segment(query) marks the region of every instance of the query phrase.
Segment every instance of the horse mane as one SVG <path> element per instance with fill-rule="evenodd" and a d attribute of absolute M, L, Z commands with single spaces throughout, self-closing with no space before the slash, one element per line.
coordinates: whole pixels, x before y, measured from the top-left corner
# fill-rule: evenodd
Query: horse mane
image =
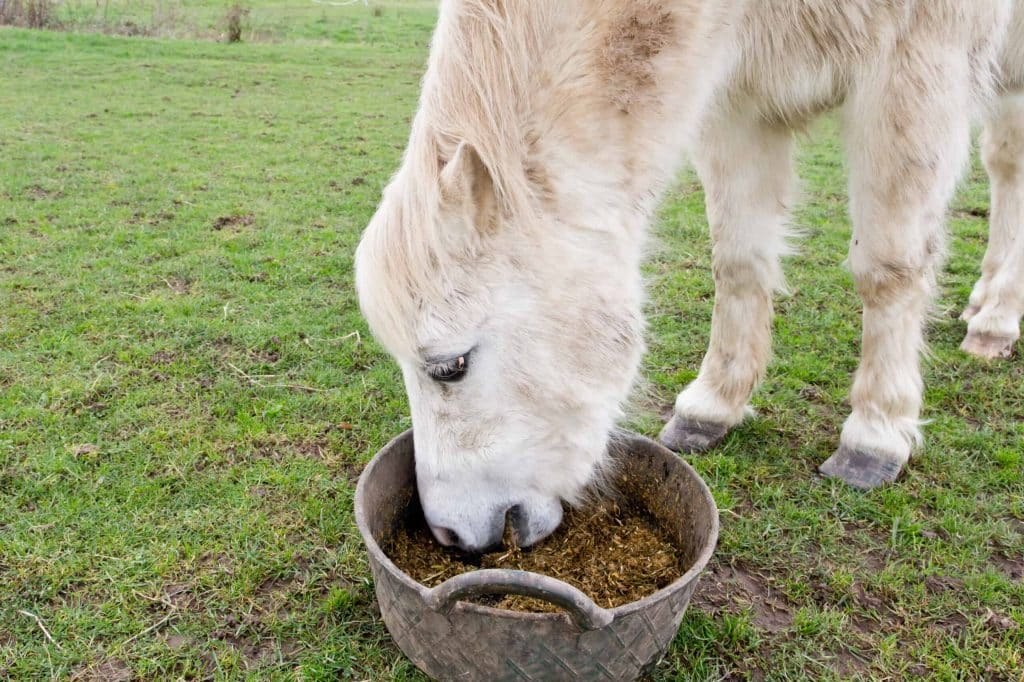
<path fill-rule="evenodd" d="M 360 261 L 375 262 L 376 278 L 360 287 L 361 296 L 372 296 L 378 304 L 370 307 L 389 319 L 376 320 L 381 332 L 407 353 L 415 350 L 415 341 L 407 337 L 408 307 L 423 302 L 438 304 L 449 300 L 453 294 L 445 273 L 454 259 L 466 256 L 465 236 L 445 233 L 451 226 L 440 217 L 439 181 L 441 171 L 461 141 L 472 145 L 490 174 L 499 208 L 505 218 L 514 216 L 519 229 L 531 222 L 532 190 L 525 167 L 529 152 L 528 129 L 537 60 L 550 13 L 549 4 L 522 0 L 445 0 L 441 5 L 419 103 L 402 166 L 387 187 L 379 209 L 360 246 Z M 360 281 L 367 274 L 356 270 Z"/>
<path fill-rule="evenodd" d="M 410 139 L 408 163 L 416 164 L 414 176 L 434 181 L 460 141 L 469 142 L 491 174 L 499 203 L 508 215 L 519 215 L 529 208 L 530 186 L 523 168 L 528 154 L 527 128 L 534 113 L 531 103 L 537 91 L 536 80 L 542 46 L 550 24 L 550 4 L 523 0 L 448 0 L 442 3 L 439 19 L 431 44 L 431 53 L 421 95 L 420 106 Z"/>

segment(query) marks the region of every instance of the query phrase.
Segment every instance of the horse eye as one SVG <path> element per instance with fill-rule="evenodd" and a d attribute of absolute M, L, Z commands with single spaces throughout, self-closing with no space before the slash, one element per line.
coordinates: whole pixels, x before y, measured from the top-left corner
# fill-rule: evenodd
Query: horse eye
<path fill-rule="evenodd" d="M 428 365 L 426 369 L 430 377 L 435 380 L 449 383 L 461 380 L 465 375 L 468 370 L 469 352 L 445 361 Z"/>

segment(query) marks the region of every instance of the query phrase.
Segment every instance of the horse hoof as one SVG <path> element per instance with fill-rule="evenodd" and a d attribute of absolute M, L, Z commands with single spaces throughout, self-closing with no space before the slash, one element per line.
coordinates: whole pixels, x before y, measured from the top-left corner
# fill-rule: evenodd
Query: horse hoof
<path fill-rule="evenodd" d="M 869 451 L 853 449 L 841 444 L 839 449 L 817 469 L 825 477 L 839 479 L 851 486 L 863 490 L 871 490 L 881 485 L 895 481 L 902 469 L 902 464 Z"/>
<path fill-rule="evenodd" d="M 968 305 L 962 312 L 959 318 L 961 321 L 968 322 L 980 312 L 980 306 L 976 305 Z"/>
<path fill-rule="evenodd" d="M 723 441 L 729 430 L 728 426 L 713 422 L 701 422 L 685 418 L 675 414 L 662 430 L 659 436 L 660 442 L 673 451 L 686 454 L 704 452 L 715 447 Z"/>
<path fill-rule="evenodd" d="M 961 349 L 970 354 L 983 359 L 992 359 L 1009 358 L 1012 353 L 1014 343 L 1016 339 L 992 334 L 969 332 L 961 344 Z"/>

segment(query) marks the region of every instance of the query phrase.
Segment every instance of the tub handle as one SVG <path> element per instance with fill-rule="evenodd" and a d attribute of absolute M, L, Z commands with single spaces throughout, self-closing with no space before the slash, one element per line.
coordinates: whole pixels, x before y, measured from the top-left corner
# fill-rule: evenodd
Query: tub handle
<path fill-rule="evenodd" d="M 581 630 L 595 630 L 609 625 L 614 617 L 612 612 L 599 606 L 588 596 L 576 588 L 558 579 L 527 571 L 500 569 L 482 569 L 457 575 L 427 591 L 424 597 L 427 604 L 431 609 L 447 614 L 459 600 L 490 594 L 514 594 L 541 599 L 563 608 Z"/>

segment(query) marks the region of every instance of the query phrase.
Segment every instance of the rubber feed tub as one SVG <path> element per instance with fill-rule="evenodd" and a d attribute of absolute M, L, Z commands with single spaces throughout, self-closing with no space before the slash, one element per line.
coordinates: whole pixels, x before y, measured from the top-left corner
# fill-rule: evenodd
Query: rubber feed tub
<path fill-rule="evenodd" d="M 380 544 L 407 512 L 416 494 L 412 431 L 408 431 L 395 438 L 374 457 L 360 477 L 355 498 L 357 525 L 368 549 L 378 601 L 385 624 L 398 646 L 422 670 L 438 680 L 633 680 L 657 663 L 673 639 L 700 575 L 712 555 L 718 536 L 718 511 L 706 485 L 689 465 L 664 447 L 644 437 L 628 434 L 619 436 L 609 450 L 617 461 L 616 488 L 626 497 L 640 500 L 676 539 L 689 570 L 673 583 L 641 600 L 611 609 L 601 608 L 580 591 L 557 579 L 525 571 L 485 569 L 458 575 L 433 588 L 422 586 L 397 568 L 380 549 Z M 565 613 L 530 613 L 496 609 L 464 601 L 478 595 L 511 593 L 539 597 L 560 606 Z"/>

